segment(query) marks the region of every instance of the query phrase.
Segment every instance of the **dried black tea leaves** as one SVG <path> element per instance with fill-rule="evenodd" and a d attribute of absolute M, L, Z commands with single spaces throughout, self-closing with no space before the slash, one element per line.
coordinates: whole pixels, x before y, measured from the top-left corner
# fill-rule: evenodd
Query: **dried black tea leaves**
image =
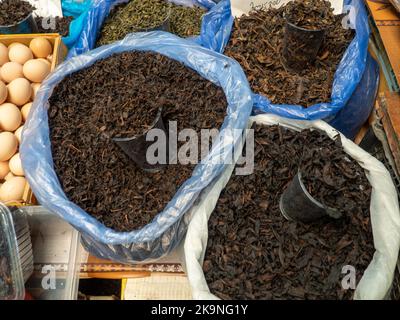
<path fill-rule="evenodd" d="M 35 20 L 38 28 L 38 32 L 41 33 L 58 33 L 62 36 L 64 37 L 68 36 L 69 32 L 69 27 L 74 17 L 70 16 L 65 16 L 63 17 L 35 17 Z M 54 26 L 53 24 L 53 20 L 50 19 L 54 19 Z"/>
<path fill-rule="evenodd" d="M 347 265 L 353 266 L 356 271 L 357 284 L 371 260 L 374 252 L 369 210 L 371 188 L 362 168 L 343 151 L 341 146 L 319 131 L 306 130 L 299 133 L 277 126 L 266 127 L 257 126 L 255 130 L 255 169 L 253 174 L 248 176 L 232 176 L 222 193 L 209 221 L 209 236 L 203 270 L 211 292 L 222 299 L 351 299 L 355 291 L 343 289 L 341 283 L 343 277 L 342 268 Z M 348 182 L 334 187 L 331 196 L 336 195 L 337 199 L 335 208 L 349 201 L 356 205 L 346 206 L 343 218 L 336 220 L 327 218 L 308 224 L 286 220 L 282 215 L 279 208 L 279 199 L 284 190 L 298 171 L 300 163 L 316 162 L 318 169 L 322 163 L 331 170 L 336 164 L 324 155 L 335 154 L 335 160 L 346 166 L 343 174 L 336 172 L 339 178 L 345 179 L 349 176 L 357 176 L 356 180 L 350 178 Z M 323 200 L 326 186 L 320 188 L 314 183 L 313 195 Z M 310 155 L 309 151 L 318 149 L 319 153 L 302 159 L 303 154 Z M 337 192 L 341 188 L 345 188 L 343 192 Z"/>
<path fill-rule="evenodd" d="M 35 9 L 29 2 L 21 0 L 2 0 L 0 3 L 0 26 L 9 26 L 14 25 L 20 22 L 29 16 L 33 11 Z"/>
<path fill-rule="evenodd" d="M 170 31 L 175 34 L 181 37 L 187 37 L 199 35 L 201 30 L 202 17 L 206 12 L 205 10 L 197 6 L 189 7 L 172 4 L 171 8 L 171 12 Z"/>
<path fill-rule="evenodd" d="M 311 30 L 321 29 L 325 29 L 325 28 L 335 24 L 334 10 L 331 6 L 330 2 L 325 0 L 296 0 L 288 3 L 285 7 L 284 18 L 289 22 L 299 27 Z"/>
<path fill-rule="evenodd" d="M 329 139 L 320 138 L 323 148 L 317 145 L 305 146 L 302 154 L 300 167 L 299 169 L 302 175 L 302 180 L 308 192 L 318 201 L 324 205 L 339 210 L 344 214 L 347 212 L 353 212 L 357 206 L 364 201 L 368 202 L 368 193 L 364 192 L 367 187 L 364 171 L 359 165 L 343 152 L 341 148 L 336 147 L 336 145 L 341 145 L 340 140 L 340 136 L 338 136 L 336 141 Z"/>
<path fill-rule="evenodd" d="M 282 56 L 285 28 L 285 12 L 292 6 L 302 6 L 298 8 L 307 8 L 306 3 L 312 3 L 311 9 L 317 11 L 326 10 L 327 6 L 326 1 L 319 0 L 307 1 L 299 0 L 279 8 L 256 7 L 246 15 L 235 19 L 234 26 L 229 44 L 226 49 L 225 54 L 237 60 L 245 71 L 252 89 L 256 93 L 264 95 L 275 104 L 293 104 L 308 107 L 315 104 L 330 101 L 333 80 L 337 67 L 341 60 L 343 55 L 354 35 L 354 31 L 342 27 L 343 15 L 333 15 L 330 9 L 326 18 L 321 20 L 325 29 L 325 38 L 316 60 L 311 66 L 300 72 L 291 72 L 284 66 Z M 299 19 L 298 23 L 307 25 Z"/>
<path fill-rule="evenodd" d="M 6 297 L 13 293 L 14 289 L 13 288 L 12 272 L 10 266 L 11 261 L 10 260 L 10 255 L 8 246 L 6 241 L 7 241 L 3 230 L 0 230 L 0 297 Z"/>
<path fill-rule="evenodd" d="M 170 164 L 165 170 L 155 173 L 146 172 L 138 168 L 135 164 L 110 138 L 119 134 L 130 135 L 141 133 L 150 123 L 159 108 L 163 108 L 163 120 L 166 125 L 171 121 L 177 121 L 178 132 L 188 127 L 199 133 L 201 129 L 219 128 L 224 119 L 228 105 L 223 90 L 180 63 L 157 54 L 141 52 L 127 52 L 96 61 L 92 66 L 69 75 L 56 86 L 49 101 L 49 121 L 53 160 L 56 173 L 68 198 L 105 225 L 118 231 L 131 231 L 147 224 L 162 210 L 173 197 L 180 186 L 191 176 L 194 165 Z"/>
<path fill-rule="evenodd" d="M 113 8 L 103 26 L 97 42 L 97 46 L 105 45 L 118 40 L 122 40 L 127 34 L 134 32 L 151 30 L 159 27 L 166 23 L 168 24 L 171 32 L 183 37 L 194 36 L 200 34 L 201 26 L 201 20 L 203 15 L 206 11 L 198 6 L 190 7 L 182 6 L 170 3 L 166 0 L 131 0 L 130 2 L 121 4 Z"/>

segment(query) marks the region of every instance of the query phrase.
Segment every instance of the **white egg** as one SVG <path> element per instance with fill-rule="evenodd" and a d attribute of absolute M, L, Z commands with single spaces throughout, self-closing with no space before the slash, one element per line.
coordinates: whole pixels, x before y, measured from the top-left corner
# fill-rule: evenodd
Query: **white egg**
<path fill-rule="evenodd" d="M 1 145 L 0 152 L 0 161 L 6 161 L 10 159 L 16 152 L 18 147 L 18 141 L 14 134 L 10 132 L 1 132 L 0 135 L 0 147 Z"/>
<path fill-rule="evenodd" d="M 19 176 L 24 176 L 24 171 L 22 165 L 22 164 L 19 153 L 16 153 L 9 161 L 9 166 L 10 170 L 14 175 Z"/>
<path fill-rule="evenodd" d="M 0 104 L 4 103 L 6 100 L 8 96 L 8 90 L 4 82 L 0 80 Z"/>
<path fill-rule="evenodd" d="M 0 188 L 0 201 L 8 202 L 13 201 L 18 201 L 22 200 L 27 182 L 25 178 L 23 177 L 13 177 L 5 182 Z"/>
<path fill-rule="evenodd" d="M 19 127 L 14 133 L 14 134 L 16 137 L 19 143 L 20 144 L 21 144 L 22 134 L 23 126 Z"/>
<path fill-rule="evenodd" d="M 3 180 L 7 175 L 10 171 L 9 165 L 7 161 L 1 161 L 0 164 L 0 180 Z"/>
<path fill-rule="evenodd" d="M 32 92 L 32 88 L 29 81 L 24 78 L 20 78 L 13 80 L 8 86 L 8 101 L 18 106 L 22 106 L 28 102 L 30 100 Z"/>
<path fill-rule="evenodd" d="M 12 131 L 12 132 L 19 128 L 21 124 L 22 120 L 22 116 L 20 111 L 18 107 L 11 103 L 5 103 L 0 105 L 0 129 L 4 131 Z"/>
<path fill-rule="evenodd" d="M 33 55 L 31 50 L 26 46 L 22 44 L 19 44 L 15 45 L 10 48 L 8 53 L 10 61 L 15 62 L 16 62 L 22 65 L 29 60 L 33 59 Z"/>
<path fill-rule="evenodd" d="M 32 106 L 32 102 L 30 102 L 26 104 L 21 108 L 21 112 L 24 123 L 27 119 Z"/>

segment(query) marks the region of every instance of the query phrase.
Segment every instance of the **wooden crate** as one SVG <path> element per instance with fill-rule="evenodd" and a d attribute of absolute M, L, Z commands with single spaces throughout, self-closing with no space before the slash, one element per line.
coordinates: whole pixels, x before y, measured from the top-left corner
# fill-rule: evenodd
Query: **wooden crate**
<path fill-rule="evenodd" d="M 59 34 L 17 34 L 13 35 L 0 35 L 0 42 L 7 46 L 14 42 L 22 43 L 28 46 L 31 40 L 38 37 L 46 38 L 51 44 L 53 48 L 53 58 L 51 68 L 52 72 L 56 67 L 56 66 L 64 61 L 68 51 Z"/>
<path fill-rule="evenodd" d="M 51 67 L 51 71 L 54 71 L 56 67 L 64 61 L 68 52 L 67 48 L 63 42 L 61 36 L 58 34 L 10 34 L 4 35 L 0 35 L 0 42 L 7 46 L 15 42 L 21 43 L 29 46 L 30 41 L 35 38 L 38 37 L 46 38 L 51 44 L 53 48 L 53 57 Z M 25 189 L 22 201 L 21 203 L 17 203 L 13 202 L 12 204 L 23 205 L 34 205 L 38 203 L 30 187 L 28 185 Z"/>

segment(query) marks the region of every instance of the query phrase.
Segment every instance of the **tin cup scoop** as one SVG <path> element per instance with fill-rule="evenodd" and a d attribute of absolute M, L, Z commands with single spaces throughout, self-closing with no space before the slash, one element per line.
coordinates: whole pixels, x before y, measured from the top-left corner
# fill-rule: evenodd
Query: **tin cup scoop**
<path fill-rule="evenodd" d="M 117 144 L 136 164 L 137 166 L 146 171 L 151 172 L 156 172 L 162 170 L 166 164 L 160 164 L 158 163 L 154 164 L 148 161 L 147 152 L 148 148 L 155 142 L 153 141 L 147 141 L 146 137 L 149 131 L 153 129 L 158 129 L 163 131 L 166 136 L 166 131 L 162 117 L 162 108 L 160 108 L 157 114 L 155 119 L 150 127 L 142 134 L 131 137 L 124 137 L 112 138 L 113 142 Z"/>
<path fill-rule="evenodd" d="M 295 72 L 300 72 L 312 64 L 316 59 L 325 37 L 325 30 L 320 30 L 306 29 L 295 25 L 286 18 L 284 40 L 282 56 L 284 66 L 289 70 Z"/>
<path fill-rule="evenodd" d="M 286 219 L 309 223 L 324 217 L 329 217 L 335 219 L 341 219 L 342 213 L 336 209 L 325 206 L 310 195 L 305 186 L 302 180 L 301 173 L 298 172 L 281 196 L 279 205 L 281 213 Z"/>

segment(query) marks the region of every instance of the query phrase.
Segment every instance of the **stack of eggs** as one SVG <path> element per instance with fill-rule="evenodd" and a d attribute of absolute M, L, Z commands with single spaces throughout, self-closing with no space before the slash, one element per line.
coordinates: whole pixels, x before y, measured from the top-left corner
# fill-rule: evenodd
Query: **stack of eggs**
<path fill-rule="evenodd" d="M 24 171 L 22 167 L 18 147 L 21 141 L 21 135 L 23 124 L 26 120 L 32 104 L 41 83 L 50 72 L 51 68 L 52 50 L 51 42 L 41 36 L 30 41 L 29 47 L 20 43 L 12 43 L 7 48 L 4 44 L 0 43 L 0 156 L 0 201 L 6 202 L 22 200 L 27 183 L 24 177 Z"/>

